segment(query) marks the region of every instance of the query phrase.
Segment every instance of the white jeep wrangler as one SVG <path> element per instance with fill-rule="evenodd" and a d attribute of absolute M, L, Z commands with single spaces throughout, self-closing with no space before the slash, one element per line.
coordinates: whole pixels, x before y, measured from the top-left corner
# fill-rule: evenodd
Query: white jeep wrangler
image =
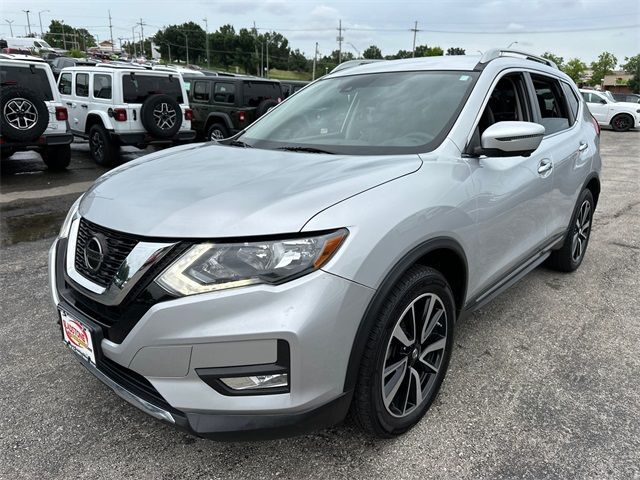
<path fill-rule="evenodd" d="M 63 170 L 69 165 L 71 156 L 70 145 L 73 140 L 67 120 L 67 110 L 62 104 L 50 66 L 40 58 L 23 55 L 0 54 L 0 152 L 2 159 L 10 158 L 16 151 L 34 150 L 39 152 L 48 168 L 52 170 Z"/>
<path fill-rule="evenodd" d="M 142 149 L 151 144 L 163 143 L 178 144 L 195 139 L 195 132 L 191 130 L 192 112 L 187 102 L 187 95 L 181 76 L 175 73 L 106 65 L 63 68 L 58 81 L 58 89 L 69 110 L 69 122 L 74 135 L 89 140 L 91 154 L 96 163 L 107 167 L 116 163 L 121 145 L 132 145 Z"/>

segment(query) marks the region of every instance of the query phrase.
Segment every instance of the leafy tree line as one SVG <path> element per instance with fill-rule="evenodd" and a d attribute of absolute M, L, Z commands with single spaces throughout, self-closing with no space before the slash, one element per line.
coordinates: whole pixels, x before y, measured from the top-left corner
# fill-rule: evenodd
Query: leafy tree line
<path fill-rule="evenodd" d="M 602 52 L 589 66 L 584 62 L 577 58 L 572 58 L 565 63 L 564 58 L 547 51 L 541 56 L 552 61 L 563 71 L 578 84 L 587 84 L 593 86 L 600 86 L 605 76 L 613 73 L 618 63 L 616 56 L 609 52 Z M 621 66 L 624 71 L 634 77 L 627 83 L 634 93 L 638 93 L 640 89 L 640 54 L 630 57 L 625 57 L 625 62 Z M 587 69 L 592 71 L 591 78 L 586 80 Z"/>
<path fill-rule="evenodd" d="M 52 20 L 48 28 L 47 33 L 42 37 L 46 42 L 53 47 L 58 48 L 76 49 L 83 50 L 97 45 L 94 36 L 90 34 L 88 30 L 83 28 L 75 28 L 60 21 L 56 20 Z"/>

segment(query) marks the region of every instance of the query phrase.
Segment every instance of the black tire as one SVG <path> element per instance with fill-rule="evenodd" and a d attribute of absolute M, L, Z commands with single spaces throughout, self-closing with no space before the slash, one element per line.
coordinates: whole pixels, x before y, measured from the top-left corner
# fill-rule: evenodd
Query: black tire
<path fill-rule="evenodd" d="M 71 150 L 70 145 L 56 145 L 46 147 L 40 152 L 44 162 L 49 169 L 55 171 L 60 171 L 64 170 L 69 166 L 71 158 Z"/>
<path fill-rule="evenodd" d="M 48 126 L 49 118 L 49 113 L 43 97 L 38 93 L 26 88 L 18 86 L 3 87 L 0 96 L 0 129 L 4 138 L 19 142 L 28 142 L 38 139 L 44 132 Z"/>
<path fill-rule="evenodd" d="M 266 99 L 261 102 L 258 105 L 256 109 L 256 118 L 258 118 L 265 114 L 269 109 L 278 105 L 278 101 L 271 99 Z"/>
<path fill-rule="evenodd" d="M 94 124 L 89 131 L 89 144 L 91 156 L 97 164 L 105 167 L 109 167 L 115 165 L 119 157 L 119 146 L 113 142 L 105 128 L 100 124 Z"/>
<path fill-rule="evenodd" d="M 219 123 L 212 123 L 207 130 L 206 137 L 205 141 L 215 141 L 224 139 L 229 137 L 229 133 L 227 128 L 223 124 Z"/>
<path fill-rule="evenodd" d="M 610 124 L 614 131 L 619 132 L 625 132 L 633 128 L 634 124 L 634 120 L 631 115 L 625 114 L 618 114 L 613 117 Z"/>
<path fill-rule="evenodd" d="M 445 278 L 437 271 L 429 267 L 418 265 L 408 270 L 393 288 L 376 314 L 376 322 L 369 335 L 359 370 L 351 411 L 352 416 L 360 427 L 367 432 L 381 438 L 390 438 L 404 433 L 417 424 L 427 411 L 435 398 L 445 376 L 452 350 L 455 318 L 455 304 L 452 292 Z M 414 328 L 413 340 L 421 342 L 412 347 L 398 341 L 397 329 L 405 330 L 403 323 L 407 317 L 402 312 L 409 312 L 412 304 L 419 313 L 418 324 Z M 411 397 L 411 387 L 418 384 L 416 378 L 423 382 L 425 393 L 421 401 L 416 401 L 417 391 L 413 394 L 414 404 L 411 411 L 407 409 L 408 402 L 404 404 L 405 414 L 401 413 L 396 404 L 403 404 L 403 387 L 409 387 L 406 399 Z M 429 302 L 433 302 L 434 308 L 429 318 L 434 322 L 430 329 L 425 327 L 425 322 L 420 319 L 428 309 Z M 401 363 L 406 355 L 407 362 L 403 371 L 393 370 L 385 376 L 382 372 L 389 371 L 388 362 Z M 395 378 L 401 378 L 400 383 L 396 389 L 390 388 L 386 399 L 392 397 L 390 402 L 385 400 L 383 390 L 390 386 Z M 437 344 L 444 348 L 430 352 L 428 346 Z M 425 367 L 430 362 L 435 365 L 436 370 Z M 422 340 L 425 328 L 430 333 Z M 405 340 L 409 339 L 405 331 Z M 402 360 L 396 362 L 396 356 Z M 428 357 L 432 354 L 439 357 Z"/>
<path fill-rule="evenodd" d="M 150 95 L 142 105 L 140 113 L 141 121 L 146 130 L 152 135 L 159 138 L 172 138 L 177 134 L 182 124 L 183 118 L 182 110 L 176 99 L 164 94 Z"/>
<path fill-rule="evenodd" d="M 590 190 L 584 189 L 580 195 L 576 204 L 569 228 L 563 244 L 561 248 L 552 252 L 546 263 L 549 268 L 563 272 L 573 272 L 580 266 L 584 258 L 590 237 L 591 229 L 595 207 L 595 202 L 592 194 Z M 585 219 L 583 214 L 585 205 L 588 205 L 588 211 Z M 580 254 L 576 255 L 577 241 L 580 245 Z M 585 221 L 589 223 L 585 230 Z"/>

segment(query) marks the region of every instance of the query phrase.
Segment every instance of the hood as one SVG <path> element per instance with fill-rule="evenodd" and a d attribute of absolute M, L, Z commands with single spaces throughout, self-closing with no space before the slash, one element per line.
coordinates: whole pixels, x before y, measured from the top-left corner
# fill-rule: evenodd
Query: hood
<path fill-rule="evenodd" d="M 419 169 L 422 163 L 418 155 L 382 156 L 346 156 L 279 151 L 233 147 L 211 144 L 199 144 L 179 147 L 142 157 L 107 173 L 96 182 L 84 196 L 80 206 L 80 214 L 92 222 L 118 231 L 151 237 L 188 238 L 215 238 L 290 233 L 299 231 L 310 218 L 320 211 L 351 196 Z"/>

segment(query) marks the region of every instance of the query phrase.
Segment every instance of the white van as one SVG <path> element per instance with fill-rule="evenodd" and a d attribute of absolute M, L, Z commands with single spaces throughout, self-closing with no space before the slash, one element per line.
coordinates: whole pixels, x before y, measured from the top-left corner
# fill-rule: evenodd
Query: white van
<path fill-rule="evenodd" d="M 52 47 L 45 41 L 41 39 L 28 37 L 6 37 L 2 39 L 7 42 L 7 48 L 12 49 L 16 49 L 29 50 L 35 53 L 38 53 L 46 51 L 54 51 L 53 47 Z"/>

